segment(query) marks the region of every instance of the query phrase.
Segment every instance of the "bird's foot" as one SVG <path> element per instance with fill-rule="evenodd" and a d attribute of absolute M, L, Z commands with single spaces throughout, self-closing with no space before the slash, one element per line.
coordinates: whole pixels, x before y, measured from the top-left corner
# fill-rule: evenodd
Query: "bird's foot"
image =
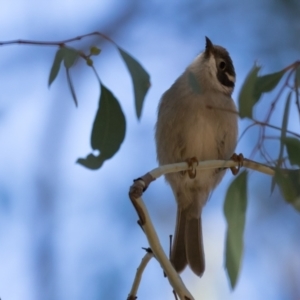
<path fill-rule="evenodd" d="M 238 156 L 235 152 L 231 157 L 231 160 L 235 161 L 233 162 L 238 162 L 238 166 L 236 167 L 231 167 L 230 169 L 233 175 L 237 175 L 240 169 L 243 165 L 244 157 L 242 153 L 241 152 Z"/>
<path fill-rule="evenodd" d="M 198 159 L 195 157 L 190 158 L 186 159 L 187 165 L 188 163 L 189 169 L 186 171 L 188 172 L 189 178 L 194 179 L 196 177 L 197 173 L 196 168 L 198 165 Z"/>

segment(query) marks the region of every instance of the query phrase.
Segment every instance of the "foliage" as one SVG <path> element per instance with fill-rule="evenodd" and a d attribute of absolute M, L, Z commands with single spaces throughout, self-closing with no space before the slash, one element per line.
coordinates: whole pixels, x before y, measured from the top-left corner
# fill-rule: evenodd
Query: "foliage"
<path fill-rule="evenodd" d="M 238 276 L 240 270 L 243 251 L 243 235 L 244 231 L 246 214 L 247 204 L 247 173 L 248 172 L 244 171 L 238 175 L 228 188 L 227 193 L 224 204 L 224 212 L 228 226 L 227 233 L 226 241 L 225 266 L 230 279 L 231 286 L 234 288 L 236 284 Z"/>
<path fill-rule="evenodd" d="M 271 187 L 272 192 L 277 185 L 285 200 L 300 212 L 300 135 L 288 129 L 290 110 L 293 102 L 300 117 L 300 99 L 299 95 L 300 79 L 300 62 L 296 62 L 280 71 L 260 76 L 261 67 L 255 64 L 247 76 L 239 94 L 239 116 L 250 121 L 250 125 L 242 132 L 241 137 L 251 128 L 257 126 L 259 130 L 259 136 L 251 155 L 253 157 L 258 154 L 264 159 L 266 164 L 273 167 L 275 172 Z M 64 68 L 69 89 L 75 105 L 78 106 L 78 101 L 70 73 L 72 68 L 79 59 L 84 59 L 88 67 L 92 69 L 98 81 L 100 90 L 99 103 L 94 120 L 91 133 L 91 148 L 99 153 L 92 152 L 85 158 L 80 158 L 76 161 L 83 166 L 92 170 L 99 169 L 105 161 L 113 157 L 120 148 L 126 133 L 126 120 L 119 101 L 107 87 L 102 83 L 94 66 L 93 61 L 94 57 L 100 54 L 101 50 L 97 46 L 92 45 L 88 54 L 69 46 L 70 43 L 92 35 L 98 36 L 115 45 L 130 74 L 132 80 L 134 93 L 136 114 L 139 120 L 141 117 L 144 100 L 150 85 L 150 77 L 138 61 L 103 34 L 98 32 L 95 32 L 60 42 L 37 42 L 21 40 L 0 43 L 0 45 L 23 44 L 58 46 L 50 72 L 48 82 L 49 87 L 54 83 L 59 72 Z M 236 286 L 243 256 L 243 237 L 247 207 L 247 187 L 248 179 L 247 172 L 243 171 L 229 186 L 224 204 L 224 212 L 227 223 L 226 251 L 225 264 L 232 288 Z M 278 91 L 263 120 L 257 120 L 254 115 L 261 101 L 262 96 L 277 89 Z M 277 133 L 279 152 L 277 158 L 272 158 L 264 146 L 267 136 L 266 131 L 267 127 Z M 281 99 L 285 99 L 285 108 L 282 115 L 282 124 L 280 128 L 269 123 L 277 104 Z M 193 73 L 189 73 L 189 81 L 195 93 L 201 93 L 201 89 Z M 280 86 L 281 81 L 285 77 L 284 83 Z M 287 90 L 287 97 L 282 97 Z"/>
<path fill-rule="evenodd" d="M 258 153 L 264 158 L 267 164 L 274 167 L 275 171 L 275 175 L 272 182 L 271 189 L 272 192 L 277 184 L 285 200 L 300 212 L 300 171 L 292 168 L 293 164 L 300 168 L 300 135 L 294 132 L 288 131 L 288 123 L 290 114 L 290 110 L 292 95 L 295 99 L 295 105 L 300 117 L 300 101 L 298 92 L 299 86 L 299 61 L 295 63 L 278 72 L 260 76 L 258 74 L 261 68 L 255 64 L 247 76 L 241 89 L 239 96 L 239 114 L 241 118 L 246 118 L 252 122 L 241 135 L 243 136 L 252 126 L 259 126 L 260 129 L 258 141 L 254 147 L 251 156 L 253 157 Z M 236 201 L 236 210 L 240 207 L 244 208 L 247 201 L 246 181 L 238 178 L 231 185 L 228 189 L 224 208 L 228 226 L 226 245 L 226 268 L 233 288 L 236 284 L 238 273 L 240 269 L 243 245 L 243 233 L 246 211 L 240 210 L 238 218 L 234 212 L 230 212 L 228 208 L 230 203 Z M 286 73 L 286 79 L 271 104 L 270 109 L 266 111 L 266 115 L 264 121 L 259 121 L 254 117 L 259 101 L 264 94 L 275 90 Z M 272 158 L 263 145 L 267 138 L 266 128 L 271 128 L 278 133 L 277 138 L 279 142 L 279 153 L 277 158 Z M 277 104 L 282 98 L 284 90 L 288 90 L 282 118 L 282 124 L 281 128 L 270 124 L 269 122 Z M 282 167 L 287 165 L 290 161 L 290 169 L 283 169 Z M 286 135 L 292 135 L 295 137 L 290 137 Z"/>
<path fill-rule="evenodd" d="M 81 165 L 93 170 L 99 169 L 103 165 L 104 161 L 111 158 L 119 149 L 124 139 L 126 130 L 126 122 L 125 117 L 118 100 L 109 89 L 102 84 L 96 70 L 93 65 L 92 57 L 100 54 L 101 50 L 95 46 L 90 46 L 90 53 L 87 55 L 80 51 L 65 45 L 65 43 L 60 43 L 53 62 L 49 76 L 48 85 L 50 86 L 55 80 L 60 70 L 62 61 L 64 64 L 68 85 L 73 99 L 76 106 L 78 106 L 78 102 L 70 74 L 70 70 L 78 58 L 82 58 L 86 60 L 87 65 L 92 68 L 98 80 L 100 88 L 100 92 L 99 107 L 96 113 L 95 120 L 93 124 L 91 138 L 91 146 L 93 150 L 99 150 L 100 154 L 96 157 L 93 153 L 88 155 L 86 159 L 80 158 L 76 161 Z M 142 109 L 145 97 L 150 85 L 150 77 L 138 61 L 137 61 L 120 47 L 116 46 L 123 60 L 127 67 L 133 82 L 135 101 L 135 105 L 137 118 L 141 118 Z"/>

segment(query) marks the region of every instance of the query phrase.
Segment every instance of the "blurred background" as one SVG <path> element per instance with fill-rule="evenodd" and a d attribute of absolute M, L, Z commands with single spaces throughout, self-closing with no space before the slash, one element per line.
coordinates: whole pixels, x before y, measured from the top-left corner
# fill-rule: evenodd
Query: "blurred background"
<path fill-rule="evenodd" d="M 137 268 L 144 254 L 141 248 L 148 246 L 145 236 L 137 224 L 137 216 L 127 196 L 132 180 L 157 166 L 154 141 L 154 129 L 157 105 L 161 95 L 204 47 L 204 36 L 228 49 L 235 65 L 237 76 L 236 88 L 233 96 L 236 101 L 242 83 L 255 61 L 263 65 L 263 73 L 278 71 L 300 58 L 300 2 L 295 0 L 263 1 L 195 1 L 155 1 L 122 0 L 99 1 L 90 0 L 60 1 L 15 0 L 1 1 L 0 20 L 0 41 L 22 39 L 57 41 L 95 31 L 102 31 L 137 59 L 151 75 L 152 86 L 147 95 L 140 122 L 136 119 L 131 80 L 124 64 L 113 46 L 98 38 L 89 38 L 71 45 L 84 50 L 95 44 L 103 50 L 93 61 L 103 82 L 119 100 L 127 120 L 126 138 L 119 152 L 98 171 L 91 171 L 75 163 L 77 159 L 90 153 L 90 134 L 99 99 L 99 87 L 91 69 L 81 60 L 71 71 L 79 103 L 77 110 L 68 90 L 65 74 L 61 72 L 49 90 L 47 83 L 56 48 L 18 45 L 0 47 L 0 296 L 1 300 L 126 299 Z M 300 215 L 289 205 L 284 202 L 277 189 L 270 195 L 271 178 L 251 172 L 248 189 L 248 207 L 244 241 L 245 247 L 243 262 L 236 289 L 232 292 L 224 267 L 224 246 L 226 227 L 223 211 L 223 201 L 232 176 L 229 172 L 204 209 L 203 218 L 206 270 L 202 278 L 196 278 L 188 268 L 181 276 L 196 299 L 300 299 Z M 173 234 L 175 219 L 175 203 L 170 189 L 162 178 L 151 184 L 144 197 L 164 248 L 169 250 L 169 235 Z M 158 263 L 153 259 L 145 271 L 137 299 L 175 299 Z M 237 146 L 237 153 L 250 154 L 258 136 L 255 128 L 247 134 Z M 263 116 L 272 99 L 265 96 L 256 112 L 257 117 Z M 281 125 L 284 101 L 278 106 L 271 123 Z M 289 129 L 299 132 L 299 119 L 296 114 L 289 121 Z M 278 144 L 272 143 L 268 148 L 277 156 Z M 240 133 L 249 123 L 240 121 Z"/>

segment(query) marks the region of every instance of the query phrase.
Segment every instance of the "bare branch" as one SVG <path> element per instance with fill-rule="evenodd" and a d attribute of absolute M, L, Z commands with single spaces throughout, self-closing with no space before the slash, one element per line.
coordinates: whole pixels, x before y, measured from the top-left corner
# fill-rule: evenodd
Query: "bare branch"
<path fill-rule="evenodd" d="M 148 263 L 151 259 L 153 256 L 153 252 L 151 251 L 147 251 L 147 252 L 143 258 L 138 268 L 137 269 L 136 275 L 130 292 L 128 297 L 127 300 L 133 300 L 137 299 L 137 292 L 141 281 L 142 275 Z"/>
<path fill-rule="evenodd" d="M 162 248 L 146 207 L 141 197 L 144 191 L 152 181 L 165 174 L 189 170 L 195 168 L 199 170 L 221 168 L 228 168 L 240 166 L 240 162 L 229 160 L 212 160 L 208 161 L 202 161 L 198 163 L 198 165 L 189 166 L 187 162 L 178 163 L 161 166 L 152 170 L 134 181 L 134 184 L 130 187 L 129 196 L 140 218 L 139 223 L 142 226 L 154 255 L 160 264 L 168 278 L 169 282 L 180 299 L 189 300 L 194 299 L 185 286 L 180 277 L 174 269 Z M 273 176 L 275 172 L 274 168 L 268 166 L 248 159 L 244 158 L 243 162 L 243 166 L 249 169 L 255 170 L 262 173 Z"/>

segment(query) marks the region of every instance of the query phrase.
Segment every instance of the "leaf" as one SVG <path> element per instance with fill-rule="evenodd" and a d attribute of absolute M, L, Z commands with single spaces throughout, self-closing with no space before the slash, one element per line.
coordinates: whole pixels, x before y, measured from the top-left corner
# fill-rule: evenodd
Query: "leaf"
<path fill-rule="evenodd" d="M 64 64 L 66 68 L 71 68 L 75 62 L 79 55 L 78 51 L 76 49 L 68 47 L 65 47 L 61 48 L 63 52 L 64 58 Z"/>
<path fill-rule="evenodd" d="M 286 137 L 286 134 L 288 122 L 289 110 L 290 105 L 291 91 L 288 95 L 287 99 L 283 116 L 281 132 L 280 147 L 279 153 L 276 166 L 276 169 L 279 169 L 282 164 L 283 160 L 284 148 L 284 141 Z M 273 177 L 271 183 L 271 194 L 272 194 L 275 188 L 276 184 L 275 177 Z"/>
<path fill-rule="evenodd" d="M 189 84 L 194 92 L 197 94 L 201 94 L 201 87 L 198 81 L 193 72 L 189 72 L 188 74 L 188 78 Z"/>
<path fill-rule="evenodd" d="M 252 111 L 254 106 L 258 101 L 262 95 L 264 93 L 272 91 L 277 85 L 286 71 L 285 69 L 274 73 L 261 76 L 258 76 L 258 73 L 261 68 L 262 67 L 254 65 L 254 66 L 250 71 L 242 87 L 239 97 L 239 102 L 240 114 L 241 118 L 247 117 L 252 118 Z"/>
<path fill-rule="evenodd" d="M 289 111 L 291 96 L 291 91 L 288 95 L 284 111 L 283 116 L 281 132 L 280 147 L 278 161 L 277 165 L 280 166 L 282 162 L 283 158 L 284 146 L 284 141 L 286 137 L 287 126 L 288 124 Z"/>
<path fill-rule="evenodd" d="M 243 118 L 247 117 L 252 118 L 252 114 L 253 106 L 255 105 L 259 98 L 255 97 L 255 89 L 257 77 L 257 75 L 261 67 L 259 66 L 254 65 L 247 76 L 241 89 L 239 96 L 239 109 L 240 117 Z"/>
<path fill-rule="evenodd" d="M 298 139 L 289 137 L 286 137 L 283 141 L 287 149 L 288 156 L 290 161 L 291 165 L 298 165 L 300 168 L 300 142 Z"/>
<path fill-rule="evenodd" d="M 297 88 L 298 87 L 299 89 L 300 85 L 300 66 L 298 66 L 296 70 L 295 79 L 295 83 Z"/>
<path fill-rule="evenodd" d="M 91 137 L 91 145 L 93 150 L 98 150 L 101 152 L 97 157 L 93 154 L 89 154 L 86 159 L 81 158 L 76 161 L 89 169 L 99 169 L 105 161 L 113 156 L 119 149 L 125 137 L 126 125 L 126 121 L 118 100 L 114 96 L 104 85 L 100 83 L 101 93 L 98 110 L 93 125 Z"/>
<path fill-rule="evenodd" d="M 269 92 L 273 90 L 277 85 L 281 79 L 284 74 L 285 74 L 286 70 L 284 70 L 270 74 L 265 75 L 263 76 L 259 76 L 256 81 L 255 88 L 255 98 L 259 99 L 260 98 L 262 93 Z"/>
<path fill-rule="evenodd" d="M 66 68 L 66 72 L 68 85 L 73 99 L 76 107 L 78 107 L 78 103 L 75 91 L 70 75 L 69 68 Z"/>
<path fill-rule="evenodd" d="M 49 77 L 48 84 L 49 87 L 56 78 L 59 72 L 61 63 L 64 57 L 64 52 L 63 54 L 62 48 L 59 48 L 56 53 L 53 64 L 52 65 Z"/>
<path fill-rule="evenodd" d="M 226 261 L 225 265 L 230 281 L 232 289 L 235 287 L 239 273 L 241 265 L 241 261 L 243 252 L 243 236 L 245 224 L 246 211 L 247 205 L 247 173 L 248 172 L 244 171 L 238 175 L 228 188 L 226 197 L 224 205 L 224 212 L 227 222 L 226 250 L 226 255 L 225 253 Z"/>
<path fill-rule="evenodd" d="M 274 176 L 276 181 L 285 200 L 292 205 L 296 210 L 300 212 L 300 171 L 298 170 L 289 170 L 289 171 L 277 169 Z"/>
<path fill-rule="evenodd" d="M 126 52 L 120 48 L 118 46 L 118 49 L 128 69 L 131 76 L 133 82 L 135 99 L 135 104 L 136 112 L 138 119 L 140 119 L 143 105 L 144 99 L 148 90 L 149 89 L 151 84 L 150 81 L 150 77 L 149 75 L 140 64 L 139 62 L 138 62 L 131 56 Z"/>

